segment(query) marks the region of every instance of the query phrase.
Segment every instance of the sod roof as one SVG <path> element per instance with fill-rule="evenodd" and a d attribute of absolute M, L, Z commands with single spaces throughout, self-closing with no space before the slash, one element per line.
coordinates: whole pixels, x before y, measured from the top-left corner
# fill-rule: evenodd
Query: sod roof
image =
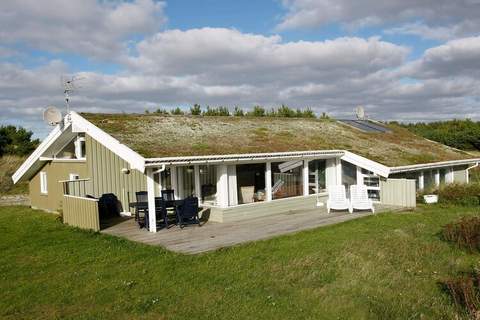
<path fill-rule="evenodd" d="M 146 158 L 254 153 L 339 149 L 353 152 L 388 166 L 395 166 L 472 158 L 469 154 L 423 138 L 397 126 L 389 125 L 390 133 L 367 133 L 332 120 L 260 117 L 221 117 L 121 114 L 104 114 L 82 113 L 83 117 L 118 140 Z"/>

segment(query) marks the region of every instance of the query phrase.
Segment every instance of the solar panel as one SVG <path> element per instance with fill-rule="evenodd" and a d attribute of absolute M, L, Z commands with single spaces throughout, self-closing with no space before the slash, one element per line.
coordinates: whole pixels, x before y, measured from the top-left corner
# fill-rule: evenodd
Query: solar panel
<path fill-rule="evenodd" d="M 368 120 L 337 120 L 343 123 L 356 128 L 363 131 L 368 132 L 372 132 L 383 133 L 390 132 L 390 129 L 387 128 L 381 125 Z"/>

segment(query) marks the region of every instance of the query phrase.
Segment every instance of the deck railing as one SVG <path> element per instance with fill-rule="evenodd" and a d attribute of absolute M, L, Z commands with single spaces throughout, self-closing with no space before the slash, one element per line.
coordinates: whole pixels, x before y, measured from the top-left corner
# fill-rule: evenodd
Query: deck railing
<path fill-rule="evenodd" d="M 59 182 L 63 184 L 63 194 L 66 195 L 74 196 L 79 197 L 86 197 L 87 195 L 91 195 L 92 191 L 91 183 L 90 179 L 77 179 L 75 180 L 67 180 L 61 181 Z"/>

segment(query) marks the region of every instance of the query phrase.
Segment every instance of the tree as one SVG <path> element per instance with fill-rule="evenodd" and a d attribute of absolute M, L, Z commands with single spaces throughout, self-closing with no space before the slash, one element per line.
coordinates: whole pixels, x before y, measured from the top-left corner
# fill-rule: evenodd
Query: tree
<path fill-rule="evenodd" d="M 202 114 L 201 107 L 199 104 L 194 104 L 194 106 L 190 108 L 190 111 L 191 115 L 200 115 Z"/>
<path fill-rule="evenodd" d="M 178 107 L 174 108 L 176 109 L 171 110 L 171 114 L 174 115 L 182 115 L 185 113 Z"/>
<path fill-rule="evenodd" d="M 256 105 L 253 109 L 252 111 L 247 113 L 248 116 L 257 117 L 264 117 L 266 114 L 266 112 L 264 108 L 260 106 Z"/>
<path fill-rule="evenodd" d="M 32 140 L 33 132 L 27 130 L 21 127 L 17 127 L 10 125 L 8 126 L 0 126 L 0 156 L 7 154 L 13 155 L 24 156 L 29 154 L 36 148 L 40 141 L 37 139 Z"/>
<path fill-rule="evenodd" d="M 294 112 L 296 111 L 292 109 L 287 106 L 282 104 L 283 105 L 279 108 L 278 108 L 276 113 L 278 117 L 294 117 L 298 116 L 298 113 Z"/>
<path fill-rule="evenodd" d="M 234 116 L 241 117 L 243 117 L 245 115 L 243 109 L 239 108 L 241 107 L 235 106 L 234 112 Z"/>
<path fill-rule="evenodd" d="M 168 111 L 162 108 L 157 108 L 154 112 L 155 114 L 168 115 Z"/>

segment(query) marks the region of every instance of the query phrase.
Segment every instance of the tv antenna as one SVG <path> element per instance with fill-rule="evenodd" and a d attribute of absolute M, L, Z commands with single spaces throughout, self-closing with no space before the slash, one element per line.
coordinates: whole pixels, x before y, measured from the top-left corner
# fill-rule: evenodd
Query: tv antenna
<path fill-rule="evenodd" d="M 61 79 L 62 85 L 64 89 L 64 91 L 65 101 L 67 114 L 69 113 L 70 105 L 70 98 L 72 94 L 80 88 L 81 87 L 77 84 L 79 80 L 82 80 L 86 78 L 82 77 L 79 77 L 75 76 L 69 77 L 62 76 Z"/>

